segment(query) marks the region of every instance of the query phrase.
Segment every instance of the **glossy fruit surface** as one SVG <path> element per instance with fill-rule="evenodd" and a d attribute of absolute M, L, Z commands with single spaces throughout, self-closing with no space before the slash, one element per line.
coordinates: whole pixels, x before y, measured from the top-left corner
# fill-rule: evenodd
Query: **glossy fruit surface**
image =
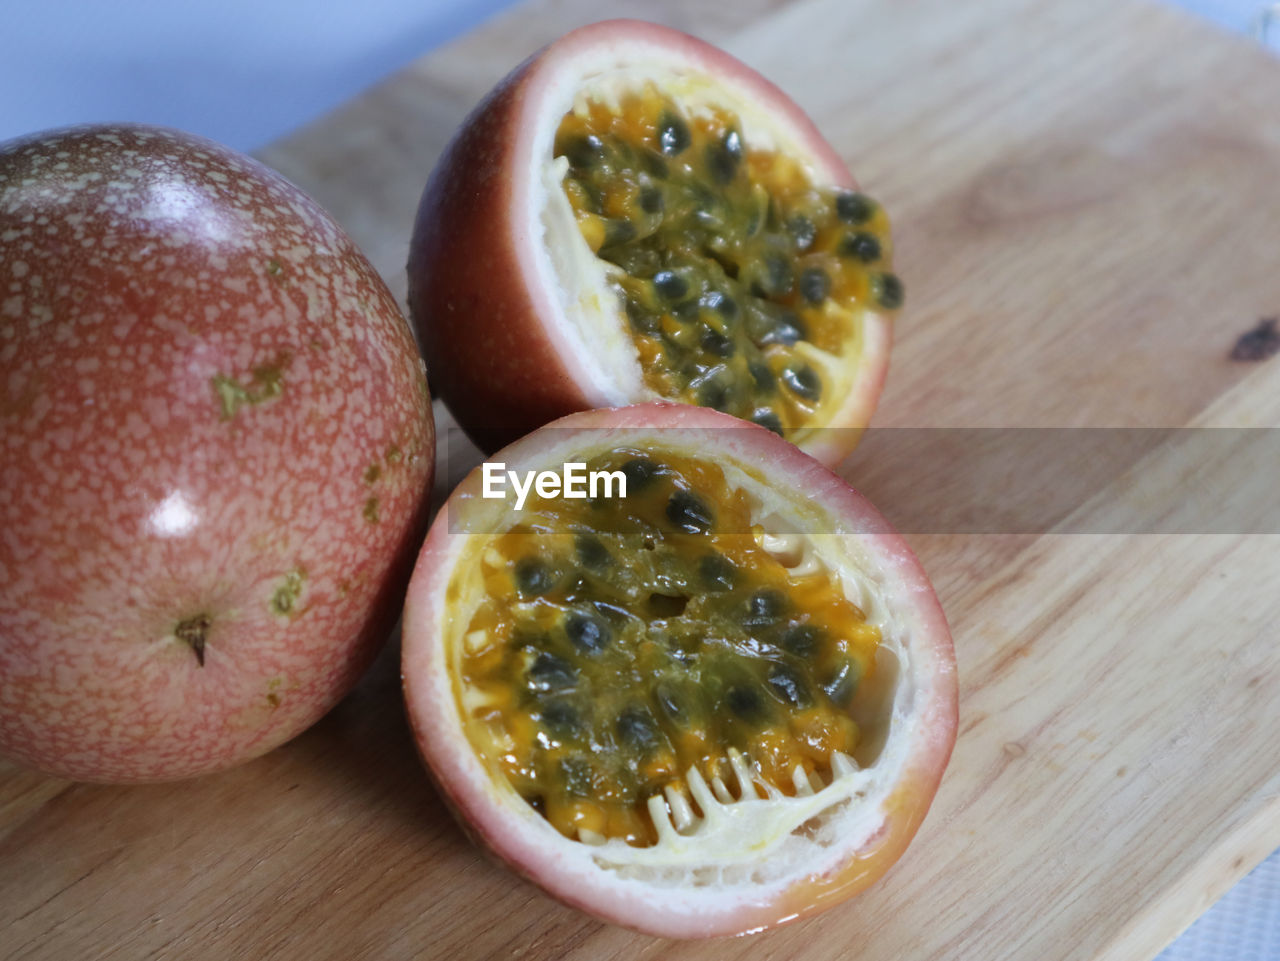
<path fill-rule="evenodd" d="M 463 427 L 489 451 L 569 411 L 663 399 L 714 407 L 767 426 L 828 464 L 851 450 L 874 408 L 887 371 L 893 312 L 902 304 L 902 284 L 892 272 L 888 221 L 881 206 L 859 191 L 844 162 L 793 101 L 742 62 L 684 33 L 625 19 L 577 29 L 533 56 L 502 81 L 469 117 L 437 165 L 421 199 L 409 259 L 409 306 L 438 391 Z"/>
<path fill-rule="evenodd" d="M 267 168 L 218 144 L 174 130 L 119 124 L 49 131 L 0 145 L 0 635 L 0 754 L 58 776 L 111 782 L 177 778 L 219 769 L 267 751 L 303 730 L 340 699 L 372 659 L 391 627 L 423 524 L 434 459 L 433 426 L 424 370 L 407 325 L 381 279 L 334 221 L 301 191 Z"/>
<path fill-rule="evenodd" d="M 954 655 L 946 621 L 917 559 L 868 502 L 827 469 L 769 431 L 703 407 L 660 403 L 571 414 L 518 441 L 492 458 L 513 481 L 503 492 L 496 467 L 477 469 L 456 489 L 434 523 L 417 563 L 406 603 L 402 670 L 409 713 L 420 750 L 457 815 L 502 859 L 564 901 L 624 926 L 667 937 L 702 937 L 755 931 L 820 911 L 874 882 L 900 856 L 926 814 L 955 741 L 957 700 Z M 531 477 L 534 485 L 518 509 L 513 479 Z M 586 497 L 555 496 L 557 488 L 585 490 Z"/>

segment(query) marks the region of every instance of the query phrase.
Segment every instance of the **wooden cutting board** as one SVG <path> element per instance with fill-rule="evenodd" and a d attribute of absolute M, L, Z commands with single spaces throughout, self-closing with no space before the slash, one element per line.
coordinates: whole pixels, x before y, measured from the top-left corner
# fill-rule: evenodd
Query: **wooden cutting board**
<path fill-rule="evenodd" d="M 662 942 L 604 925 L 558 904 L 481 856 L 451 820 L 418 764 L 402 714 L 393 646 L 349 699 L 300 739 L 238 770 L 186 783 L 137 787 L 78 786 L 0 767 L 0 956 L 12 958 L 231 958 L 830 959 L 1138 959 L 1151 956 L 1280 841 L 1280 538 L 1258 534 L 1149 534 L 1180 491 L 1231 478 L 1236 455 L 1205 459 L 1193 433 L 1168 430 L 1087 474 L 1088 494 L 1052 532 L 911 533 L 953 625 L 961 676 L 961 737 L 934 807 L 914 846 L 876 889 L 815 919 L 753 938 L 711 944 Z M 1129 0 L 952 0 L 664 1 L 532 0 L 261 154 L 336 212 L 400 294 L 411 217 L 423 182 L 453 128 L 491 83 L 538 46 L 576 24 L 616 14 L 642 15 L 694 31 L 742 56 L 799 99 L 893 216 L 908 302 L 877 424 L 898 427 L 1280 427 L 1280 360 L 1246 363 L 1227 359 L 1237 336 L 1280 309 L 1280 67 L 1261 52 L 1174 11 Z M 983 493 L 989 507 L 1018 490 L 1027 462 L 968 458 L 928 479 L 940 499 Z M 925 480 L 916 461 L 875 456 L 870 444 L 844 467 L 893 518 Z M 1274 461 L 1250 474 L 1273 486 Z"/>

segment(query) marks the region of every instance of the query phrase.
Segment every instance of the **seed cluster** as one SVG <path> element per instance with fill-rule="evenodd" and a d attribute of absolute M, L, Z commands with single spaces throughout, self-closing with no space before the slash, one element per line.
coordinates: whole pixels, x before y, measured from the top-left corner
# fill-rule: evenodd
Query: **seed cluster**
<path fill-rule="evenodd" d="M 586 241 L 597 255 L 619 268 L 616 277 L 648 385 L 663 396 L 728 412 L 786 435 L 818 423 L 831 391 L 825 371 L 847 364 L 856 342 L 858 319 L 863 308 L 895 311 L 903 301 L 903 286 L 890 267 L 889 226 L 881 207 L 864 194 L 815 188 L 799 163 L 776 152 L 752 149 L 743 139 L 739 118 L 719 110 L 689 118 L 669 99 L 650 86 L 623 99 L 619 111 L 593 100 L 563 117 L 554 150 L 570 164 L 563 185 Z"/>
<path fill-rule="evenodd" d="M 862 678 L 871 671 L 880 633 L 844 595 L 841 583 L 823 568 L 799 573 L 762 548 L 762 530 L 751 525 L 747 496 L 727 483 L 719 466 L 699 460 L 619 449 L 591 460 L 591 470 L 622 470 L 628 479 L 627 497 L 592 501 L 542 500 L 525 508 L 526 522 L 494 539 L 483 554 L 485 596 L 467 628 L 459 656 L 460 697 L 472 743 L 528 801 L 567 837 L 588 832 L 642 846 L 657 842 L 645 802 L 695 766 L 709 782 L 718 775 L 728 781 L 727 751 L 734 747 L 749 758 L 759 776 L 791 795 L 795 767 L 821 780 L 829 774 L 832 751 L 854 752 L 859 732 L 849 713 Z"/>

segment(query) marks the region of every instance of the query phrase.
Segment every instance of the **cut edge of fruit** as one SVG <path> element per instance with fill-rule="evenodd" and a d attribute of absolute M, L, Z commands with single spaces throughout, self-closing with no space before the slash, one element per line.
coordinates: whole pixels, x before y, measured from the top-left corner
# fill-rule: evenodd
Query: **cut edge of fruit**
<path fill-rule="evenodd" d="M 709 838 L 768 836 L 729 853 L 699 847 L 699 831 L 684 834 L 677 823 L 684 820 L 681 801 L 669 795 L 650 802 L 656 823 L 669 818 L 659 846 L 633 849 L 618 839 L 589 845 L 566 839 L 471 751 L 450 759 L 456 768 L 440 779 L 447 792 L 471 796 L 461 806 L 503 854 L 537 875 L 532 859 L 552 851 L 559 870 L 576 877 L 576 884 L 601 885 L 603 874 L 638 897 L 658 896 L 668 910 L 677 894 L 681 913 L 723 907 L 726 894 L 750 903 L 776 901 L 792 888 L 820 877 L 839 887 L 851 852 L 878 846 L 887 833 L 893 800 L 916 751 L 916 733 L 907 722 L 913 699 L 928 694 L 915 689 L 908 625 L 893 619 L 878 569 L 897 563 L 893 544 L 882 555 L 843 533 L 805 535 L 797 564 L 816 554 L 841 575 L 850 597 L 866 609 L 869 622 L 879 625 L 885 638 L 878 656 L 896 668 L 891 703 L 884 706 L 888 730 L 873 757 L 865 767 L 851 759 L 835 759 L 835 777 L 820 791 L 766 805 L 761 797 L 769 792 L 748 775 L 739 785 L 740 792 L 753 791 L 759 800 L 726 800 L 714 784 L 689 783 Z M 819 510 L 810 499 L 795 503 L 771 488 L 759 471 L 721 451 L 717 456 L 734 482 L 748 488 L 760 504 L 761 520 L 791 518 L 797 527 Z M 438 564 L 455 573 L 448 583 L 436 585 L 438 605 L 448 611 L 438 632 L 460 645 L 471 611 L 457 608 L 458 592 L 451 587 L 473 546 L 454 534 Z M 583 445 L 553 444 L 537 455 L 544 463 L 562 456 L 582 457 L 614 443 L 643 444 L 645 431 L 632 430 Z M 424 733 L 469 742 L 461 723 L 451 671 L 436 670 L 434 697 L 448 700 L 449 730 Z M 505 510 L 503 503 L 475 499 L 467 506 L 488 512 L 490 521 Z M 568 900 L 579 900 L 572 884 L 553 888 Z M 795 553 L 797 535 L 789 534 L 778 549 Z M 660 433 L 649 432 L 650 442 L 664 443 Z M 468 783 L 450 784 L 455 773 Z M 438 662 L 444 651 L 427 653 Z M 874 538 L 880 531 L 857 532 Z M 476 810 L 477 792 L 485 802 Z M 912 834 L 922 812 L 908 828 Z M 600 913 L 599 903 L 587 906 Z"/>
<path fill-rule="evenodd" d="M 618 105 L 623 95 L 653 81 L 686 113 L 697 116 L 713 105 L 729 109 L 741 119 L 744 139 L 754 149 L 776 149 L 799 158 L 814 186 L 857 189 L 847 167 L 799 110 L 781 91 L 729 56 L 685 34 L 638 21 L 627 25 L 636 35 L 627 41 L 625 65 L 615 45 L 591 46 L 590 34 L 609 28 L 610 21 L 577 30 L 554 45 L 536 65 L 524 106 L 529 115 L 516 154 L 534 159 L 525 168 L 532 171 L 513 196 L 530 241 L 519 252 L 543 299 L 541 314 L 562 342 L 572 346 L 565 361 L 593 407 L 605 407 L 647 400 L 668 400 L 646 384 L 635 340 L 630 336 L 622 295 L 611 280 L 617 268 L 598 258 L 582 235 L 563 185 L 569 161 L 553 157 L 556 132 L 562 117 L 587 98 Z M 822 461 L 832 463 L 853 447 L 857 437 L 837 437 L 822 428 L 862 428 L 869 419 L 882 386 L 892 337 L 890 319 L 869 306 L 855 306 L 845 358 L 808 345 L 803 352 L 832 387 L 810 426 L 794 432 L 789 439 Z M 600 325 L 601 315 L 616 318 L 616 324 Z"/>

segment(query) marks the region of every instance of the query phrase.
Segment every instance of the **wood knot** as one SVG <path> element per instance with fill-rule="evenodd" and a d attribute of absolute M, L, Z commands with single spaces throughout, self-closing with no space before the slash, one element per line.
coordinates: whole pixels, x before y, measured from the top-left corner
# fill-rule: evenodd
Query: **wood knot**
<path fill-rule="evenodd" d="M 1240 335 L 1230 353 L 1229 358 L 1234 361 L 1255 362 L 1265 360 L 1280 351 L 1280 333 L 1277 329 L 1278 317 L 1260 319 L 1256 327 Z"/>

